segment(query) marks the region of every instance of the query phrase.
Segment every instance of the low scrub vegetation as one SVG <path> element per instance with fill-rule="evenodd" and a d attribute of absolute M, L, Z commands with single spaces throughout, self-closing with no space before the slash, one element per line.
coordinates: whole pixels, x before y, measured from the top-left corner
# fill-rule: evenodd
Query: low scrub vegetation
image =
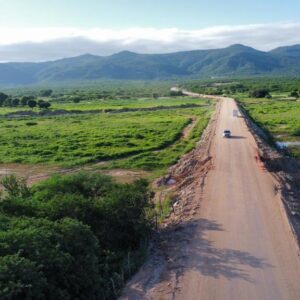
<path fill-rule="evenodd" d="M 6 192 L 1 195 L 0 207 L 0 299 L 113 299 L 117 297 L 125 281 L 139 266 L 145 255 L 145 246 L 153 226 L 152 218 L 153 210 L 151 202 L 152 193 L 148 189 L 147 182 L 141 180 L 129 185 L 116 184 L 110 177 L 96 174 L 79 173 L 75 175 L 53 177 L 31 188 L 27 187 L 25 181 L 11 176 L 7 177 L 1 180 Z"/>

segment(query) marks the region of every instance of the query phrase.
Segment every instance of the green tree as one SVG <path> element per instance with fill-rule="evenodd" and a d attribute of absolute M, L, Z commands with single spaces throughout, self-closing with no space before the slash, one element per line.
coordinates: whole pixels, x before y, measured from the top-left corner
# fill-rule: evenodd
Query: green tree
<path fill-rule="evenodd" d="M 12 106 L 12 100 L 9 96 L 8 98 L 6 98 L 3 104 L 3 106 L 10 107 Z"/>
<path fill-rule="evenodd" d="M 72 101 L 75 103 L 79 103 L 81 101 L 80 97 L 76 96 L 74 97 L 72 97 Z"/>
<path fill-rule="evenodd" d="M 46 90 L 41 90 L 40 92 L 40 96 L 44 97 L 48 97 L 52 95 L 53 91 L 52 89 L 44 89 Z"/>
<path fill-rule="evenodd" d="M 97 283 L 99 279 L 98 252 L 100 249 L 97 240 L 89 228 L 89 227 L 75 220 L 69 219 L 65 219 L 54 222 L 44 219 L 42 219 L 12 218 L 8 224 L 1 225 L 0 240 L 1 247 L 0 252 L 0 257 L 18 255 L 25 259 L 30 272 L 34 275 L 39 271 L 42 278 L 46 278 L 47 282 L 47 289 L 42 291 L 44 299 L 94 299 L 97 293 L 98 287 Z M 14 290 L 11 286 L 11 293 L 31 294 L 35 292 L 27 286 L 25 290 L 21 290 L 19 285 Z M 24 287 L 23 277 L 17 279 L 17 281 Z M 38 295 L 33 295 L 32 298 L 36 299 Z"/>
<path fill-rule="evenodd" d="M 132 184 L 118 184 L 109 177 L 98 174 L 82 172 L 73 175 L 55 176 L 30 188 L 28 193 L 23 193 L 23 180 L 10 176 L 3 180 L 6 191 L 0 202 L 0 257 L 7 258 L 5 262 L 0 261 L 0 265 L 5 271 L 3 284 L 0 290 L 0 299 L 3 290 L 18 299 L 28 298 L 37 299 L 115 299 L 124 282 L 138 266 L 141 255 L 139 249 L 142 242 L 151 232 L 152 222 L 149 217 L 152 207 L 151 201 L 152 195 L 148 188 L 148 182 L 140 180 Z M 38 275 L 40 279 L 34 287 L 31 283 Z M 128 253 L 133 253 L 129 261 Z M 2 273 L 0 269 L 0 282 Z"/>
<path fill-rule="evenodd" d="M 42 109 L 47 109 L 51 107 L 51 103 L 47 102 L 48 101 L 39 100 L 38 103 L 39 108 Z"/>
<path fill-rule="evenodd" d="M 299 98 L 299 95 L 298 91 L 295 90 L 290 93 L 290 97 Z"/>
<path fill-rule="evenodd" d="M 1 92 L 0 93 L 0 105 L 4 104 L 3 103 L 9 96 Z"/>
<path fill-rule="evenodd" d="M 18 106 L 19 106 L 20 102 L 20 99 L 16 98 L 15 98 L 13 99 L 12 100 L 11 105 L 15 107 Z"/>
<path fill-rule="evenodd" d="M 28 186 L 27 188 L 26 179 L 24 178 L 18 178 L 14 175 L 7 175 L 9 176 L 5 176 L 0 182 L 9 196 L 13 196 L 26 197 L 30 195 L 30 192 Z"/>
<path fill-rule="evenodd" d="M 260 98 L 266 98 L 271 96 L 268 89 L 259 89 L 251 91 L 249 95 L 251 96 L 249 97 Z"/>
<path fill-rule="evenodd" d="M 47 290 L 47 280 L 44 275 L 41 271 L 41 267 L 38 267 L 36 263 L 28 259 L 21 257 L 19 253 L 16 254 L 8 255 L 0 257 L 0 299 L 14 299 L 18 300 L 27 299 L 42 299 L 45 294 Z"/>
<path fill-rule="evenodd" d="M 37 102 L 34 100 L 29 100 L 27 103 L 27 105 L 31 108 L 33 108 L 37 106 Z"/>
<path fill-rule="evenodd" d="M 20 103 L 22 106 L 26 106 L 29 100 L 33 100 L 36 98 L 33 96 L 23 96 L 22 98 L 21 96 Z"/>

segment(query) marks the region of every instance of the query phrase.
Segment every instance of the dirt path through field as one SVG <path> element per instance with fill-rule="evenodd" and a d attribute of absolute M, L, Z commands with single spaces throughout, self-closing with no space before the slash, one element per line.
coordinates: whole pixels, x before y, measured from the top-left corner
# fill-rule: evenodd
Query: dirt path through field
<path fill-rule="evenodd" d="M 90 171 L 95 170 L 99 167 L 104 165 L 108 163 L 109 161 L 100 162 L 83 166 L 68 168 L 64 168 L 57 166 L 46 165 L 40 164 L 33 165 L 27 164 L 0 164 L 0 179 L 7 175 L 14 174 L 18 176 L 26 178 L 29 185 L 32 185 L 42 180 L 46 179 L 52 175 L 57 174 L 65 174 L 78 172 L 82 170 Z M 124 183 L 129 183 L 139 178 L 146 178 L 150 176 L 150 172 L 118 169 L 114 169 L 112 170 L 101 170 L 102 173 L 109 175 L 113 177 L 118 181 Z M 191 116 L 191 123 L 186 126 L 182 132 L 182 139 L 187 139 L 196 125 L 198 120 L 196 116 Z M 158 152 L 162 150 L 157 150 Z M 128 157 L 133 156 L 129 155 Z M 1 190 L 1 184 L 0 187 Z"/>
<path fill-rule="evenodd" d="M 233 116 L 233 111 L 237 106 L 234 100 L 227 98 L 220 98 L 222 103 L 210 149 L 211 167 L 206 177 L 194 186 L 195 193 L 190 194 L 184 185 L 180 193 L 185 196 L 186 207 L 194 207 L 192 213 L 182 206 L 182 219 L 178 225 L 163 232 L 156 250 L 141 270 L 127 285 L 122 299 L 178 299 L 197 300 L 201 299 L 240 300 L 247 299 L 254 300 L 295 300 L 300 299 L 300 268 L 299 249 L 293 234 L 280 198 L 277 192 L 277 183 L 270 173 L 269 174 L 257 157 L 257 145 L 243 118 Z M 221 132 L 225 129 L 231 129 L 233 136 L 229 139 L 224 139 Z M 196 161 L 193 165 L 201 167 Z M 190 218 L 184 218 L 188 213 Z"/>

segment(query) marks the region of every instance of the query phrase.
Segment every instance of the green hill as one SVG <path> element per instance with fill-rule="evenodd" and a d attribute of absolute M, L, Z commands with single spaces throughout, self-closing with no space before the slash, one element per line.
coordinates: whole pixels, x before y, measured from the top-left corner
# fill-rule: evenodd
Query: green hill
<path fill-rule="evenodd" d="M 190 51 L 166 54 L 141 54 L 125 51 L 109 56 L 97 56 L 88 54 L 76 57 L 63 59 L 55 61 L 39 63 L 4 63 L 0 64 L 0 85 L 8 85 L 27 84 L 81 80 L 111 79 L 126 80 L 132 79 L 137 80 L 167 79 L 178 77 L 191 77 L 206 78 L 214 76 L 223 77 L 254 76 L 261 75 L 276 76 L 280 75 L 289 76 L 300 76 L 300 45 L 281 47 L 268 52 L 259 51 L 253 48 L 238 44 L 222 49 L 202 50 Z"/>

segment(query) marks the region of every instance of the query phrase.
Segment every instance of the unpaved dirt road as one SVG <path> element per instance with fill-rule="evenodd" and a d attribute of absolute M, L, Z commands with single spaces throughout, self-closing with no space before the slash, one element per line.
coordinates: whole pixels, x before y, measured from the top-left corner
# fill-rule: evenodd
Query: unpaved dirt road
<path fill-rule="evenodd" d="M 249 299 L 253 300 L 300 299 L 300 262 L 297 242 L 294 237 L 279 196 L 276 192 L 276 182 L 270 173 L 265 170 L 262 163 L 257 159 L 257 146 L 242 117 L 233 117 L 233 110 L 238 108 L 232 99 L 223 99 L 211 147 L 211 153 L 213 165 L 207 176 L 202 194 L 195 197 L 192 201 L 199 201 L 200 205 L 196 215 L 189 221 L 189 225 L 183 224 L 180 230 L 174 232 L 174 238 L 172 242 L 167 241 L 166 264 L 161 263 L 161 267 L 148 268 L 147 273 L 137 274 L 126 288 L 122 299 L 177 299 L 238 300 Z M 222 138 L 223 129 L 231 129 L 233 137 L 229 139 Z"/>

